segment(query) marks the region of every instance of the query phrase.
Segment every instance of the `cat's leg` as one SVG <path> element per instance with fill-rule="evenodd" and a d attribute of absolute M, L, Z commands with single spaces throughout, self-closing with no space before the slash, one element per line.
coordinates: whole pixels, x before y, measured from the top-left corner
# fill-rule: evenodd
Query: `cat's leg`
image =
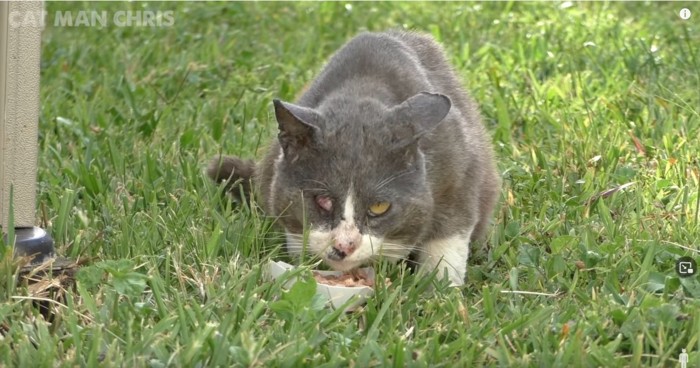
<path fill-rule="evenodd" d="M 452 286 L 460 286 L 464 284 L 469 254 L 469 245 L 473 228 L 466 232 L 459 233 L 449 237 L 439 239 L 429 240 L 423 245 L 422 250 L 418 255 L 418 260 L 420 265 L 420 269 L 425 272 L 431 272 L 438 267 L 438 272 L 437 277 L 442 277 L 446 274 L 450 281 Z"/>

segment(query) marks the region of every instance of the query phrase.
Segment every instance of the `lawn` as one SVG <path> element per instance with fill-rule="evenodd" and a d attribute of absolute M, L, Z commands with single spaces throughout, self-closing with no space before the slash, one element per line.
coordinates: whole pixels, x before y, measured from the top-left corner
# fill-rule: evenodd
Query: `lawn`
<path fill-rule="evenodd" d="M 687 349 L 691 367 L 700 367 L 700 278 L 679 278 L 673 265 L 680 256 L 700 256 L 700 7 L 685 4 L 696 13 L 687 21 L 677 16 L 684 3 L 475 3 L 235 3 L 49 2 L 43 42 L 37 224 L 50 231 L 62 256 L 86 260 L 73 285 L 59 291 L 46 320 L 33 301 L 55 297 L 16 279 L 7 254 L 0 275 L 0 367 L 94 366 L 272 366 L 387 366 L 676 367 L 681 349 Z M 282 239 L 257 209 L 231 206 L 202 173 L 209 159 L 220 152 L 258 158 L 277 131 L 271 107 L 272 98 L 291 100 L 320 69 L 325 59 L 358 31 L 395 27 L 421 30 L 441 41 L 468 89 L 481 106 L 488 130 L 492 133 L 503 181 L 502 196 L 487 243 L 471 258 L 467 283 L 461 290 L 438 285 L 434 293 L 425 293 L 426 282 L 393 265 L 377 264 L 377 268 L 395 281 L 381 286 L 362 309 L 348 314 L 325 308 L 313 294 L 314 282 L 299 283 L 292 293 L 283 293 L 282 282 L 267 282 L 263 270 L 268 259 L 282 257 Z M 157 27 L 111 25 L 115 11 L 171 11 L 173 25 Z M 107 11 L 111 22 L 103 27 L 63 27 L 53 24 L 56 12 Z M 307 281 L 308 266 L 297 275 Z"/>

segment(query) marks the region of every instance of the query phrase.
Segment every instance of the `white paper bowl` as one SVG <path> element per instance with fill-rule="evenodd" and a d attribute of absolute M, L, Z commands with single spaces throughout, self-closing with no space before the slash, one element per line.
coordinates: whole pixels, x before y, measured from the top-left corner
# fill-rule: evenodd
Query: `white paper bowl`
<path fill-rule="evenodd" d="M 334 309 L 339 308 L 350 299 L 356 297 L 355 301 L 348 305 L 346 310 L 350 311 L 364 304 L 368 298 L 374 294 L 374 289 L 368 286 L 347 287 L 343 286 L 329 285 L 317 283 L 317 293 L 321 295 L 328 300 L 328 304 Z M 287 271 L 293 270 L 295 266 L 279 261 L 270 261 L 268 265 L 267 272 L 272 279 L 276 279 L 283 275 Z M 374 281 L 375 275 L 373 268 L 363 268 L 362 271 L 366 273 L 368 280 Z M 343 275 L 343 272 L 335 271 L 313 271 L 321 275 Z M 288 289 L 295 283 L 296 279 L 291 279 L 283 285 L 283 288 Z"/>

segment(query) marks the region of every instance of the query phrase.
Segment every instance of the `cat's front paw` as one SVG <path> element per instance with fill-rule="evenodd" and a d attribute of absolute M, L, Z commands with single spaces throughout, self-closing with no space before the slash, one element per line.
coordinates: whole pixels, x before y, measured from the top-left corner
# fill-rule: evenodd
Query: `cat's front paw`
<path fill-rule="evenodd" d="M 438 270 L 436 277 L 439 279 L 448 279 L 451 286 L 460 287 L 464 285 L 464 281 L 466 274 L 466 270 L 469 253 L 469 234 L 457 234 L 450 237 L 439 239 L 431 240 L 425 243 L 419 257 L 420 267 L 428 272 Z"/>

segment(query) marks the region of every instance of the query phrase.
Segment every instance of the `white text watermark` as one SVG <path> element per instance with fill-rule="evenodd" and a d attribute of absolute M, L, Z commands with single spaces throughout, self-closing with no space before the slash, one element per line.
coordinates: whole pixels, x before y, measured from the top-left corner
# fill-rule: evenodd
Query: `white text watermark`
<path fill-rule="evenodd" d="M 170 27 L 175 23 L 174 11 L 127 10 L 115 11 L 92 11 L 88 10 L 74 11 L 61 11 L 49 12 L 44 10 L 42 11 L 13 11 L 8 14 L 8 20 L 9 26 L 14 28 L 23 27 L 44 27 L 47 25 L 51 25 L 55 27 L 124 27 Z"/>

